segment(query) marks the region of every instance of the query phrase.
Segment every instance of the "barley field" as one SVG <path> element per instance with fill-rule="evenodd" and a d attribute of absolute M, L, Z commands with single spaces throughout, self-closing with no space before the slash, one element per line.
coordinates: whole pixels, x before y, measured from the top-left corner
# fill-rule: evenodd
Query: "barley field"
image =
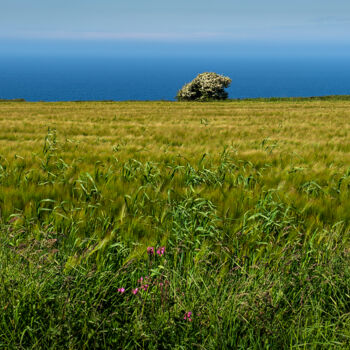
<path fill-rule="evenodd" d="M 158 102 L 68 102 L 52 103 L 0 102 L 0 349 L 350 349 L 350 99 L 330 98 L 211 102 L 202 103 Z"/>

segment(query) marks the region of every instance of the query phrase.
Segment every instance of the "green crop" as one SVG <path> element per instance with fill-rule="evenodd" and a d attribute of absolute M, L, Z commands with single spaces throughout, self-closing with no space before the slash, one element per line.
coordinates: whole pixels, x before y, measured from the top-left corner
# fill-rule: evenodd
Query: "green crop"
<path fill-rule="evenodd" d="M 33 103 L 21 102 L 0 102 L 0 349 L 96 349 L 343 349 L 350 348 L 350 146 L 349 101 L 339 99 L 315 100 L 203 102 L 202 103 L 132 102 Z"/>

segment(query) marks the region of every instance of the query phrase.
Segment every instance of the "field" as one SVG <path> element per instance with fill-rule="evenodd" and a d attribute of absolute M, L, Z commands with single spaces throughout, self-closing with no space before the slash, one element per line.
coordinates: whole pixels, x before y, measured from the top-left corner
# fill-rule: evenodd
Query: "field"
<path fill-rule="evenodd" d="M 0 102 L 0 348 L 9 349 L 111 349 L 350 349 L 350 101 L 330 98 L 325 100 L 239 101 L 196 103 L 159 102 L 84 102 L 46 103 Z"/>

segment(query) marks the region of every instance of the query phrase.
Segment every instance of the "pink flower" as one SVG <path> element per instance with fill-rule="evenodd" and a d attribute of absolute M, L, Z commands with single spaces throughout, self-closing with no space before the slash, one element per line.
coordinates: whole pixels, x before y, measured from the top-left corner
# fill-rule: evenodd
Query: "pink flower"
<path fill-rule="evenodd" d="M 150 256 L 154 255 L 154 247 L 148 247 L 147 250 L 148 255 Z"/>
<path fill-rule="evenodd" d="M 165 247 L 164 246 L 159 248 L 158 248 L 156 253 L 160 256 L 163 256 L 165 253 Z"/>
<path fill-rule="evenodd" d="M 149 286 L 148 284 L 144 285 L 140 287 L 143 288 L 144 291 L 147 291 Z"/>
<path fill-rule="evenodd" d="M 192 317 L 192 312 L 190 311 L 186 312 L 185 311 L 184 320 L 186 320 L 189 322 L 192 322 L 191 315 Z"/>
<path fill-rule="evenodd" d="M 138 279 L 138 283 L 140 284 L 150 282 L 150 280 L 149 276 L 144 276 L 146 277 L 141 277 Z"/>
<path fill-rule="evenodd" d="M 132 290 L 132 294 L 136 295 L 138 293 L 139 289 L 140 288 L 136 288 Z"/>
<path fill-rule="evenodd" d="M 118 290 L 117 291 L 122 294 L 125 292 L 125 288 L 121 287 L 123 288 L 118 288 Z"/>

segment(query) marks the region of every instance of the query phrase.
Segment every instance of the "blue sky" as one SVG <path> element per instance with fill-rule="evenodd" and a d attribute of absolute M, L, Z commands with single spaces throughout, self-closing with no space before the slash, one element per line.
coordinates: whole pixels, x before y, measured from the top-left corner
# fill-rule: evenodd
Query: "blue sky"
<path fill-rule="evenodd" d="M 57 1 L 43 0 L 1 0 L 0 17 L 0 38 L 3 48 L 14 48 L 16 44 L 28 41 L 44 44 L 49 42 L 52 48 L 55 42 L 59 45 L 67 41 L 116 42 L 131 43 L 135 42 L 183 45 L 187 43 L 213 43 L 258 43 L 265 42 L 296 45 L 307 45 L 311 43 L 319 45 L 329 44 L 348 48 L 350 41 L 350 0 L 217 0 L 178 0 L 174 1 L 156 0 L 64 0 Z"/>

